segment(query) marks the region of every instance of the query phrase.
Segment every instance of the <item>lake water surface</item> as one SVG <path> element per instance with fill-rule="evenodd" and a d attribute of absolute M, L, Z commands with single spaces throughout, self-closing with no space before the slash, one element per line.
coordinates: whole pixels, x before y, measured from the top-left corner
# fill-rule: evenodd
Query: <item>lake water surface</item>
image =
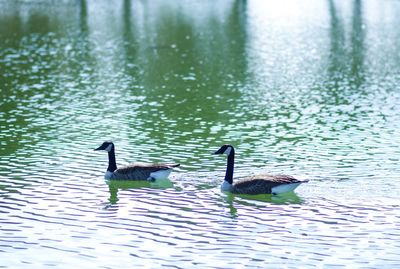
<path fill-rule="evenodd" d="M 321 0 L 293 1 L 133 1 L 79 0 L 50 1 L 38 0 L 0 1 L 0 268 L 400 268 L 400 164 L 400 2 L 371 0 L 337 1 Z M 226 142 L 236 146 L 236 176 L 265 172 L 288 174 L 311 180 L 292 193 L 276 196 L 240 196 L 221 193 L 219 188 L 225 172 L 225 158 L 210 154 Z M 149 162 L 178 162 L 182 165 L 165 181 L 153 183 L 141 182 L 106 182 L 103 177 L 107 164 L 107 154 L 92 150 L 106 140 L 113 140 L 116 145 L 117 163 L 121 165 L 136 161 Z"/>

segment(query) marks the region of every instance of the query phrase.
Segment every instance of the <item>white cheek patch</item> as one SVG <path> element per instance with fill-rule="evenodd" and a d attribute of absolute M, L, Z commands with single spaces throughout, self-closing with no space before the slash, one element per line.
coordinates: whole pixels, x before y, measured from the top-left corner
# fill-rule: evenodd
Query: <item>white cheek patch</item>
<path fill-rule="evenodd" d="M 108 148 L 105 148 L 105 151 L 110 152 L 112 149 L 112 144 L 111 144 L 106 147 Z"/>
<path fill-rule="evenodd" d="M 232 147 L 227 147 L 227 148 L 224 153 L 225 154 L 229 156 L 232 150 Z"/>

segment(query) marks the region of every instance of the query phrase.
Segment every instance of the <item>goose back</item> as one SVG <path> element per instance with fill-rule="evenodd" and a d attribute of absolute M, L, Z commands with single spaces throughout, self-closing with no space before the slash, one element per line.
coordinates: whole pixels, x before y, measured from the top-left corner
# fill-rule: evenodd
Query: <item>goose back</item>
<path fill-rule="evenodd" d="M 131 164 L 124 167 L 118 169 L 113 172 L 109 179 L 118 180 L 146 180 L 153 177 L 152 176 L 153 173 L 157 173 L 161 171 L 165 171 L 164 176 L 167 177 L 174 167 L 178 167 L 180 164 Z"/>
<path fill-rule="evenodd" d="M 239 194 L 270 194 L 275 193 L 275 188 L 277 193 L 281 192 L 279 187 L 287 184 L 289 189 L 293 189 L 297 187 L 302 182 L 291 176 L 285 175 L 269 175 L 265 174 L 263 175 L 257 175 L 245 178 L 243 178 L 236 183 L 232 187 L 232 192 Z"/>

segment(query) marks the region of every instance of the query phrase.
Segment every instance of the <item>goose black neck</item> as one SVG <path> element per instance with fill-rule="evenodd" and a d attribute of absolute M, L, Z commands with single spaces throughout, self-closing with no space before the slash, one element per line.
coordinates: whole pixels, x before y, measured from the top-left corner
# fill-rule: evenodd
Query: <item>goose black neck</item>
<path fill-rule="evenodd" d="M 113 147 L 108 153 L 109 164 L 107 170 L 107 171 L 114 172 L 117 168 L 115 156 L 115 151 Z"/>
<path fill-rule="evenodd" d="M 233 148 L 232 150 L 228 156 L 227 161 L 227 167 L 225 177 L 225 182 L 226 180 L 229 184 L 233 184 L 233 180 L 234 162 L 234 157 L 235 153 Z"/>

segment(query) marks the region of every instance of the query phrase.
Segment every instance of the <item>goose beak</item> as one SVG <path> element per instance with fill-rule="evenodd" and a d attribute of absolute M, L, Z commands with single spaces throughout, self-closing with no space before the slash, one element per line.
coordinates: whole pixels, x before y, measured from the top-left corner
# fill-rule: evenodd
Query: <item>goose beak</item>
<path fill-rule="evenodd" d="M 102 150 L 102 147 L 101 146 L 95 149 L 93 150 L 95 151 Z"/>

